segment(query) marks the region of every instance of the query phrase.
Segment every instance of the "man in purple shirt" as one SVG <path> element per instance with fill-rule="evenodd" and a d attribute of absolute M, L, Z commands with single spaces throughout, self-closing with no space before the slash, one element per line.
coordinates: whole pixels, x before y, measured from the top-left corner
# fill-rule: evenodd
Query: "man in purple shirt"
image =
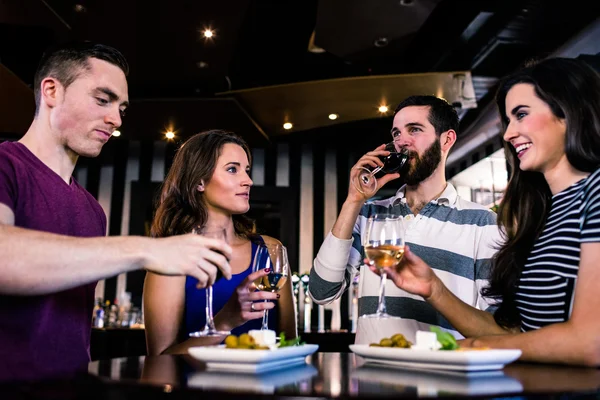
<path fill-rule="evenodd" d="M 88 368 L 94 288 L 97 281 L 120 273 L 143 268 L 163 275 L 189 275 L 198 279 L 203 287 L 215 281 L 217 269 L 221 269 L 228 280 L 231 275 L 228 261 L 232 250 L 225 242 L 192 234 L 157 239 L 138 237 L 106 237 L 106 217 L 98 202 L 71 176 L 79 156 L 95 157 L 121 123 L 122 114 L 128 105 L 127 81 L 128 65 L 121 53 L 107 46 L 85 42 L 65 45 L 45 54 L 35 75 L 34 87 L 36 113 L 30 128 L 18 142 L 0 143 L 0 381 L 24 381 L 57 377 L 65 378 Z"/>

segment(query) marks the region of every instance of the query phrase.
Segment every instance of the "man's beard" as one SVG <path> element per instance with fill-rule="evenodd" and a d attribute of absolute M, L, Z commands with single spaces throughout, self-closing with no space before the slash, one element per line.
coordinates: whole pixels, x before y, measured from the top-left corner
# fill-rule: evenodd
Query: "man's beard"
<path fill-rule="evenodd" d="M 414 165 L 411 165 L 407 172 L 404 174 L 403 179 L 406 184 L 410 186 L 417 185 L 431 176 L 441 162 L 441 146 L 437 137 L 432 144 L 424 153 L 421 158 L 416 152 L 410 152 L 409 157 L 409 163 L 413 163 L 414 158 Z"/>

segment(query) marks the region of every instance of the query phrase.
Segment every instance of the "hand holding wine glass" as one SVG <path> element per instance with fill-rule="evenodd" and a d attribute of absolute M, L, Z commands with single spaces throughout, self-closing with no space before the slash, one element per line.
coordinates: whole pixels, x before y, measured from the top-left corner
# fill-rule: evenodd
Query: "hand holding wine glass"
<path fill-rule="evenodd" d="M 404 249 L 404 254 L 400 264 L 381 269 L 375 265 L 369 265 L 370 270 L 378 275 L 385 273 L 390 280 L 399 288 L 413 294 L 421 296 L 426 300 L 438 293 L 443 284 L 429 265 L 411 251 L 408 245 Z"/>
<path fill-rule="evenodd" d="M 361 316 L 361 318 L 398 318 L 389 315 L 386 311 L 385 294 L 385 288 L 387 276 L 386 269 L 398 265 L 403 257 L 404 251 L 404 220 L 402 216 L 389 214 L 377 214 L 368 218 L 367 223 L 366 230 L 363 236 L 363 245 L 368 262 L 369 267 L 374 267 L 379 269 L 380 280 L 379 295 L 377 311 L 374 313 Z"/>
<path fill-rule="evenodd" d="M 265 244 L 257 247 L 257 253 L 254 259 L 253 272 L 267 268 L 269 269 L 269 273 L 262 276 L 254 282 L 258 290 L 275 293 L 281 289 L 287 281 L 289 274 L 289 264 L 287 254 L 287 250 L 284 245 L 278 244 Z M 263 330 L 268 329 L 268 309 L 265 309 L 262 325 Z"/>
<path fill-rule="evenodd" d="M 351 178 L 352 184 L 357 191 L 368 198 L 374 195 L 380 187 L 396 177 L 392 175 L 400 172 L 408 160 L 408 149 L 400 147 L 398 143 L 393 141 L 379 147 L 373 151 L 368 153 L 362 157 L 353 169 L 356 169 Z M 385 174 L 380 177 L 380 182 L 376 177 L 377 174 Z"/>
<path fill-rule="evenodd" d="M 221 309 L 215 316 L 215 324 L 225 329 L 233 329 L 249 321 L 264 317 L 264 310 L 273 308 L 278 297 L 276 293 L 264 291 L 257 291 L 254 283 L 270 271 L 263 268 L 249 274 L 235 289 L 229 299 Z"/>
<path fill-rule="evenodd" d="M 206 292 L 206 304 L 205 308 L 206 316 L 206 323 L 204 328 L 200 331 L 190 333 L 189 336 L 194 337 L 205 337 L 229 335 L 230 331 L 218 331 L 215 327 L 213 315 L 213 290 L 212 285 L 208 285 L 205 290 Z M 228 243 L 227 233 L 226 229 L 222 227 L 196 227 L 193 232 L 197 234 L 222 240 Z M 219 269 L 216 280 L 222 277 L 222 273 Z"/>

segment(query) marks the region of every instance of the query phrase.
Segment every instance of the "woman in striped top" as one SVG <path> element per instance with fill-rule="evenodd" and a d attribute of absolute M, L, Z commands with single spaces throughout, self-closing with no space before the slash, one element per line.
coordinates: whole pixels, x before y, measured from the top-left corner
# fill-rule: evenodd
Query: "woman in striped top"
<path fill-rule="evenodd" d="M 512 172 L 498 215 L 505 240 L 495 257 L 490 285 L 482 291 L 484 295 L 496 300 L 498 307 L 493 316 L 463 303 L 444 287 L 428 265 L 410 251 L 406 251 L 401 268 L 395 271 L 389 270 L 388 275 L 398 287 L 423 297 L 438 310 L 466 337 L 460 346 L 469 347 L 518 348 L 522 350 L 521 360 L 592 366 L 600 366 L 600 296 L 596 295 L 600 284 L 600 133 L 600 75 L 582 60 L 553 58 L 530 65 L 504 79 L 499 86 L 496 99 L 504 130 L 505 150 Z"/>

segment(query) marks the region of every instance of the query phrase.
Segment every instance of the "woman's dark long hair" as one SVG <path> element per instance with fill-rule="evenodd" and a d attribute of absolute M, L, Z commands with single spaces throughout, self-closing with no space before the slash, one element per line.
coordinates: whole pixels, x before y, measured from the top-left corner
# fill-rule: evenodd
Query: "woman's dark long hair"
<path fill-rule="evenodd" d="M 168 173 L 162 185 L 159 203 L 153 221 L 151 229 L 151 237 L 164 237 L 187 233 L 191 232 L 195 226 L 205 226 L 208 216 L 204 196 L 196 189 L 203 180 L 205 185 L 210 181 L 216 166 L 217 161 L 225 144 L 230 143 L 236 144 L 243 148 L 250 162 L 251 158 L 250 151 L 245 141 L 237 135 L 231 132 L 219 130 L 209 130 L 195 135 L 190 138 L 179 148 Z M 242 215 L 232 215 L 236 235 L 247 238 L 251 238 L 255 229 L 253 221 Z"/>
<path fill-rule="evenodd" d="M 530 84 L 534 87 L 536 95 L 548 105 L 555 117 L 564 120 L 566 124 L 565 152 L 569 163 L 579 171 L 592 172 L 600 166 L 600 74 L 583 61 L 575 59 L 559 58 L 551 58 L 531 64 L 502 80 L 497 91 L 496 100 L 504 133 L 509 123 L 505 102 L 508 91 L 515 85 L 522 83 Z M 501 304 L 495 314 L 495 319 L 498 324 L 507 328 L 518 327 L 520 323 L 520 316 L 514 299 L 521 272 L 535 241 L 541 234 L 551 207 L 552 193 L 542 173 L 538 172 L 520 170 L 518 157 L 512 144 L 504 143 L 505 153 L 511 170 L 511 174 L 504 197 L 499 206 L 498 215 L 498 223 L 505 240 L 494 258 L 490 284 L 483 292 L 484 296 L 501 300 Z"/>

